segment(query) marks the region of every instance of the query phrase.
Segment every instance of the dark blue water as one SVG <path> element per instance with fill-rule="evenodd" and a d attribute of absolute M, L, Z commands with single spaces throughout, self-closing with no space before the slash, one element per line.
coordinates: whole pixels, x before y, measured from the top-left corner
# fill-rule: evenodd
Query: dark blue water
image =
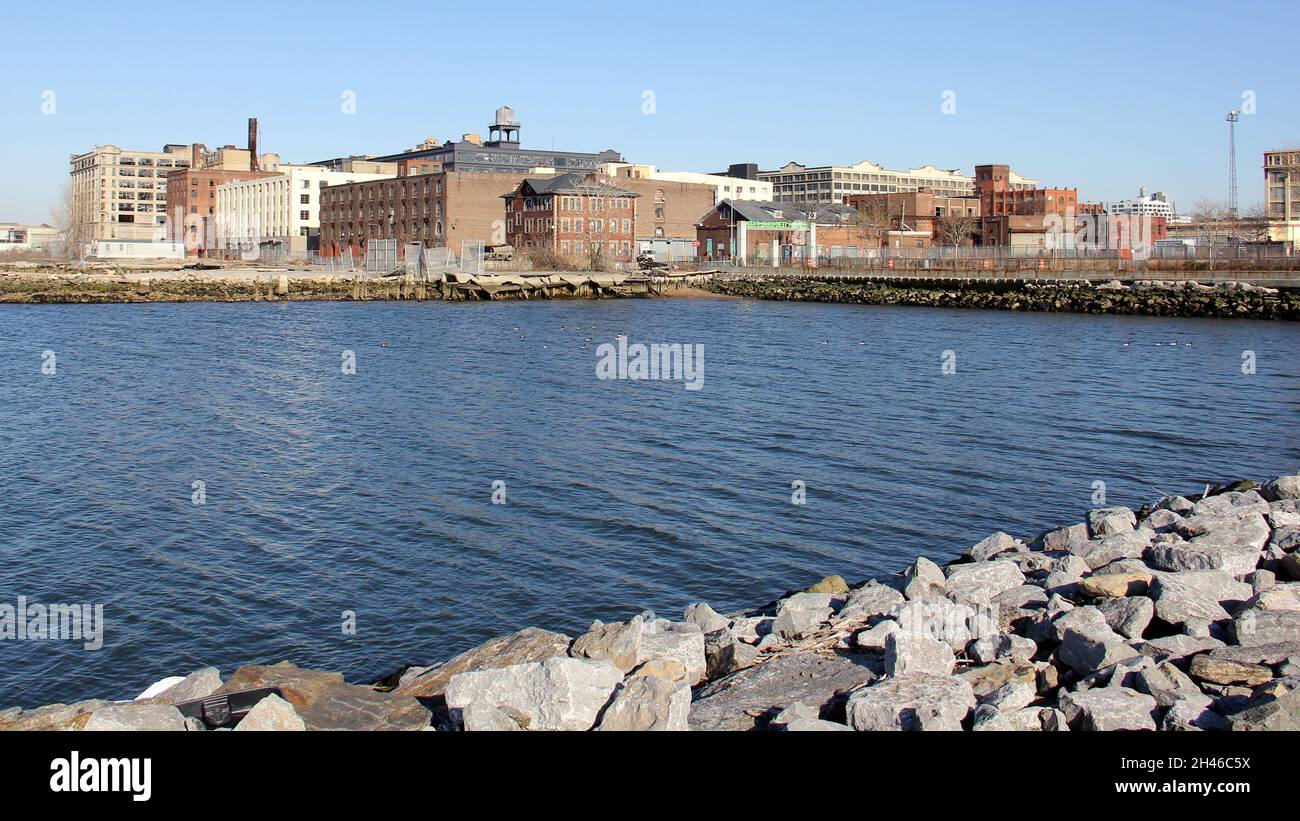
<path fill-rule="evenodd" d="M 707 300 L 453 304 L 209 304 L 0 308 L 0 602 L 101 602 L 107 623 L 104 649 L 86 652 L 78 642 L 0 642 L 0 705 L 132 696 L 157 678 L 213 663 L 227 674 L 239 663 L 286 660 L 366 678 L 446 657 L 497 634 L 530 625 L 569 631 L 650 608 L 677 618 L 685 604 L 705 599 L 721 610 L 752 606 L 834 571 L 852 579 L 902 567 L 918 553 L 945 560 L 997 528 L 1023 534 L 1081 518 L 1098 479 L 1107 483 L 1109 503 L 1134 504 L 1227 478 L 1271 475 L 1300 469 L 1300 325 L 1259 322 L 1180 320 Z M 680 382 L 597 381 L 595 346 L 621 332 L 635 341 L 704 344 L 704 389 L 688 392 Z M 343 350 L 357 352 L 357 374 L 340 373 Z M 507 505 L 491 504 L 493 481 L 506 481 Z M 807 484 L 807 504 L 789 502 L 795 479 Z M 57 353 L 56 375 L 40 373 L 45 349 Z M 1242 351 L 1255 351 L 1257 374 L 1241 373 Z M 193 481 L 206 482 L 206 505 L 192 505 Z M 956 374 L 940 372 L 945 349 L 956 353 Z M 340 630 L 347 610 L 357 613 L 356 635 Z"/>

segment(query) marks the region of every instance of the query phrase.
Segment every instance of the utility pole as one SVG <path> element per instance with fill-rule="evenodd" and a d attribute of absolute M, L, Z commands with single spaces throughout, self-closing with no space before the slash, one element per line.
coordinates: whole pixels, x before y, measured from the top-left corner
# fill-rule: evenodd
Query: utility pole
<path fill-rule="evenodd" d="M 1227 206 L 1230 218 L 1235 221 L 1238 216 L 1237 182 L 1235 144 L 1235 125 L 1239 120 L 1240 110 L 1231 110 L 1225 118 L 1229 125 L 1229 155 L 1228 159 L 1229 179 L 1228 201 Z"/>

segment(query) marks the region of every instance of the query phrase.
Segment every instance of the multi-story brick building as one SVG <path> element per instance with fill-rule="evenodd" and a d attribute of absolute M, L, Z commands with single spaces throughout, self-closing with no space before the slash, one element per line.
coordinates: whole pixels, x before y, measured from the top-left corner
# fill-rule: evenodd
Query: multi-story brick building
<path fill-rule="evenodd" d="M 169 174 L 166 204 L 167 214 L 167 237 L 175 241 L 184 241 L 188 253 L 209 257 L 217 250 L 219 233 L 216 216 L 218 186 L 234 181 L 277 176 L 275 171 L 232 170 L 192 167 Z"/>
<path fill-rule="evenodd" d="M 167 144 L 159 151 L 128 150 L 112 145 L 98 146 L 88 152 L 70 156 L 69 202 L 70 237 L 83 244 L 101 240 L 136 242 L 152 242 L 164 221 L 168 189 L 167 175 L 178 168 L 188 168 L 192 161 L 193 147 L 187 144 Z"/>
<path fill-rule="evenodd" d="M 893 248 L 909 247 L 924 248 L 934 244 L 967 244 L 962 235 L 968 233 L 972 236 L 977 227 L 980 213 L 980 200 L 975 197 L 943 197 L 924 189 L 916 192 L 861 194 L 847 196 L 844 201 L 863 215 L 862 227 L 880 238 L 880 244 Z"/>
<path fill-rule="evenodd" d="M 570 173 L 556 176 L 526 178 L 510 193 L 503 195 L 505 203 L 507 242 L 520 252 L 547 250 L 565 256 L 590 256 L 599 252 L 616 261 L 629 261 L 634 257 L 637 232 L 637 193 L 612 184 L 602 175 Z"/>
<path fill-rule="evenodd" d="M 1002 245 L 1020 248 L 1042 248 L 1047 246 L 1047 233 L 1073 219 L 1104 214 L 1104 207 L 1098 203 L 1079 202 L 1077 188 L 1024 188 L 1013 185 L 1012 174 L 1007 164 L 983 164 L 975 168 L 975 192 L 980 201 L 980 227 L 977 235 L 983 245 Z"/>
<path fill-rule="evenodd" d="M 419 243 L 427 247 L 447 247 L 459 252 L 462 240 L 476 240 L 490 246 L 506 243 L 505 216 L 501 196 L 515 189 L 526 175 L 477 172 L 442 172 L 321 187 L 320 198 L 320 252 L 329 257 L 350 249 L 354 255 L 363 255 L 371 239 L 397 239 L 400 245 Z"/>

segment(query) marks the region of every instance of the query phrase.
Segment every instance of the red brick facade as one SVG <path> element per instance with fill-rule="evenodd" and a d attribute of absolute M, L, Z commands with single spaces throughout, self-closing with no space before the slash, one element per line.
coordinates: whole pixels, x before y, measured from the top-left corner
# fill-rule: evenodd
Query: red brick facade
<path fill-rule="evenodd" d="M 506 241 L 519 253 L 546 249 L 562 256 L 587 256 L 598 243 L 612 260 L 629 261 L 635 257 L 637 229 L 637 194 L 612 185 L 595 175 L 566 174 L 556 178 L 528 178 L 506 197 Z"/>

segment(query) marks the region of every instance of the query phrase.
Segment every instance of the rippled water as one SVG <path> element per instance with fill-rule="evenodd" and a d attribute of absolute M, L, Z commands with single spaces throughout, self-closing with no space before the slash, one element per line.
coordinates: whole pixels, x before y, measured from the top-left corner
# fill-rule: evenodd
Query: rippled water
<path fill-rule="evenodd" d="M 707 600 L 720 610 L 752 606 L 834 571 L 852 579 L 901 567 L 918 553 L 945 560 L 997 528 L 1024 533 L 1079 519 L 1100 479 L 1111 503 L 1132 504 L 1224 479 L 1300 469 L 1300 327 L 1293 324 L 1006 313 L 716 300 L 610 302 L 216 304 L 0 307 L 0 601 L 89 602 L 105 606 L 105 647 L 90 653 L 75 642 L 0 641 L 0 705 L 133 695 L 157 678 L 213 663 L 228 674 L 239 663 L 287 659 L 362 679 L 446 657 L 495 635 L 531 624 L 566 631 L 651 608 L 676 618 L 690 601 Z M 688 392 L 680 382 L 597 381 L 595 346 L 619 332 L 636 341 L 704 344 L 704 389 Z M 357 352 L 357 374 L 340 373 L 343 350 Z M 491 504 L 493 481 L 505 480 L 508 504 Z M 1242 374 L 1242 351 L 1255 351 L 1258 373 Z M 789 501 L 796 479 L 808 486 L 805 506 Z M 206 482 L 206 505 L 192 505 L 193 481 Z M 40 373 L 45 350 L 57 354 L 56 375 Z M 945 349 L 956 353 L 956 374 L 940 372 Z M 356 635 L 339 629 L 348 610 L 356 612 Z"/>

